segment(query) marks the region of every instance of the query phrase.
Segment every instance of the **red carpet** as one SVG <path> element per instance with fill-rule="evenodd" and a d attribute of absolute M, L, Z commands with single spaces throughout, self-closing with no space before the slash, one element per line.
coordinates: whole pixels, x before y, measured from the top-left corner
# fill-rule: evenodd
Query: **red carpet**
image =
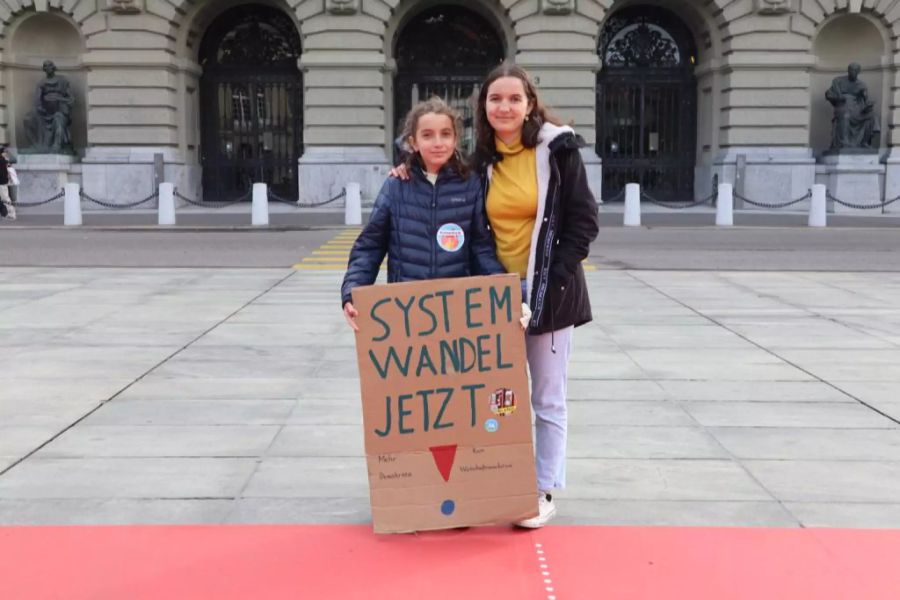
<path fill-rule="evenodd" d="M 533 533 L 500 528 L 375 537 L 367 526 L 315 526 L 63 527 L 0 528 L 0 600 L 75 599 L 295 599 L 560 600 L 603 599 L 776 600 L 900 600 L 900 531 L 697 528 L 549 527 Z"/>

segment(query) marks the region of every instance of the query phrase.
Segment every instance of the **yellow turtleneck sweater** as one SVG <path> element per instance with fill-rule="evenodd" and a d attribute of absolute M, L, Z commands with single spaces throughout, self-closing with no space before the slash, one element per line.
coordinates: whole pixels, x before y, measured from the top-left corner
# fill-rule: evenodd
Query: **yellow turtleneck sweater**
<path fill-rule="evenodd" d="M 520 140 L 509 146 L 496 137 L 495 142 L 497 151 L 503 155 L 502 160 L 494 164 L 486 203 L 487 214 L 496 240 L 498 259 L 509 273 L 518 273 L 522 279 L 526 278 L 532 233 L 537 216 L 538 198 L 536 158 L 535 148 L 525 148 Z"/>

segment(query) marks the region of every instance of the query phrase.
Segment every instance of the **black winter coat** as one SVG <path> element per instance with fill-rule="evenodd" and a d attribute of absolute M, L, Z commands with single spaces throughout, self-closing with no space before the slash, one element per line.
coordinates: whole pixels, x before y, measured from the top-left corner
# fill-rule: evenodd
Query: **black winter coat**
<path fill-rule="evenodd" d="M 480 177 L 473 173 L 464 179 L 449 168 L 442 169 L 434 186 L 428 181 L 421 169 L 414 168 L 408 181 L 392 178 L 387 178 L 377 198 L 369 221 L 353 245 L 341 290 L 342 305 L 351 300 L 353 287 L 373 284 L 386 253 L 388 257 L 388 283 L 440 278 L 495 274 L 506 272 L 497 259 L 493 238 L 487 224 Z M 444 232 L 454 224 L 463 232 L 462 242 L 455 251 L 445 237 L 444 248 L 438 242 L 438 233 L 444 225 Z"/>
<path fill-rule="evenodd" d="M 534 236 L 531 249 L 533 265 L 528 303 L 532 310 L 528 334 L 543 334 L 570 326 L 579 326 L 592 320 L 591 307 L 582 262 L 588 255 L 591 243 L 599 233 L 598 205 L 588 185 L 585 169 L 579 150 L 583 143 L 570 128 L 544 124 L 541 134 L 546 141 L 548 154 L 541 152 L 540 143 L 537 154 L 539 182 L 542 176 L 548 177 L 547 191 L 543 203 L 539 198 L 539 207 L 543 206 L 542 214 L 538 213 L 536 223 L 539 227 L 536 242 Z M 483 170 L 487 176 L 487 162 L 495 162 L 501 157 L 497 155 L 490 161 L 482 161 Z M 547 157 L 542 164 L 541 155 Z"/>

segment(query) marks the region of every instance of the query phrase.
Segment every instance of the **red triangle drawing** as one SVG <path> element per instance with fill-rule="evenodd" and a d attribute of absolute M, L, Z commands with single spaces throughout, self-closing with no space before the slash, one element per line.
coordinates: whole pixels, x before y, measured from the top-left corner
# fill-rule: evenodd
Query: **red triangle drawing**
<path fill-rule="evenodd" d="M 457 445 L 436 446 L 429 448 L 433 456 L 435 463 L 445 482 L 449 480 L 457 449 Z"/>

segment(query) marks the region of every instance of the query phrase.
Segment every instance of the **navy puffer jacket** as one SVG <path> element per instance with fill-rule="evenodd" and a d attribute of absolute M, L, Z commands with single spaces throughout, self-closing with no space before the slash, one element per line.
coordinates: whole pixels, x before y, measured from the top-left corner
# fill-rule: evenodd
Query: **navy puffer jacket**
<path fill-rule="evenodd" d="M 342 305 L 351 300 L 353 287 L 373 284 L 386 253 L 388 257 L 388 283 L 397 282 L 501 273 L 506 272 L 497 259 L 494 241 L 485 216 L 481 178 L 473 173 L 464 179 L 449 167 L 444 167 L 433 186 L 420 168 L 413 168 L 408 181 L 388 177 L 377 198 L 370 219 L 353 246 L 341 290 Z"/>

